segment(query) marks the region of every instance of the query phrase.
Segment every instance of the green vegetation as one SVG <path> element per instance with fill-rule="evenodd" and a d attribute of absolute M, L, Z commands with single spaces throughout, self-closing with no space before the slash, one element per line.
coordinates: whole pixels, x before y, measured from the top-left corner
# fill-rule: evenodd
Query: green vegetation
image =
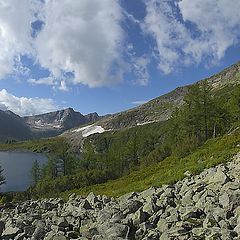
<path fill-rule="evenodd" d="M 31 172 L 31 174 L 34 184 L 37 184 L 39 181 L 41 177 L 41 170 L 39 164 L 37 160 L 35 160 L 32 167 Z"/>
<path fill-rule="evenodd" d="M 5 184 L 5 178 L 2 173 L 3 173 L 4 170 L 3 170 L 1 166 L 0 167 L 0 188 L 1 186 L 1 185 Z"/>
<path fill-rule="evenodd" d="M 21 150 L 25 151 L 28 150 L 32 152 L 47 153 L 57 154 L 56 155 L 62 154 L 63 149 L 69 148 L 69 146 L 67 143 L 64 138 L 59 137 L 55 137 L 55 138 L 41 139 L 29 141 L 17 142 L 12 142 L 4 144 L 0 144 L 0 151 L 12 151 Z"/>
<path fill-rule="evenodd" d="M 76 156 L 63 138 L 56 138 L 0 145 L 0 150 L 27 149 L 32 151 L 49 153 L 49 162 L 41 169 L 40 174 L 37 166 L 34 167 L 34 180 L 36 184 L 24 194 L 20 194 L 15 198 L 33 197 L 37 198 L 44 197 L 65 196 L 72 191 L 86 195 L 90 191 L 113 196 L 117 196 L 130 191 L 139 191 L 151 186 L 159 186 L 163 184 L 170 184 L 183 178 L 186 170 L 196 173 L 201 171 L 205 168 L 226 161 L 239 151 L 238 147 L 240 139 L 238 129 L 240 117 L 240 87 L 229 87 L 213 92 L 206 82 L 191 86 L 185 98 L 185 103 L 180 109 L 176 109 L 170 119 L 164 122 L 158 122 L 121 130 L 92 135 L 85 139 L 83 143 L 83 151 L 81 156 Z M 127 117 L 131 118 L 131 111 Z"/>
<path fill-rule="evenodd" d="M 1 185 L 5 184 L 5 177 L 3 175 L 3 170 L 1 166 L 0 167 L 0 191 L 1 189 Z M 6 197 L 5 196 L 1 194 L 1 191 L 0 193 L 0 204 L 4 203 L 6 201 Z"/>
<path fill-rule="evenodd" d="M 75 193 L 83 195 L 87 195 L 88 193 L 93 191 L 97 194 L 103 194 L 116 197 L 132 191 L 141 191 L 153 186 L 160 186 L 164 184 L 172 184 L 184 178 L 184 172 L 188 170 L 194 174 L 199 173 L 205 169 L 227 161 L 231 159 L 236 154 L 239 152 L 240 136 L 240 132 L 236 132 L 233 134 L 209 140 L 190 155 L 182 158 L 171 156 L 158 163 L 156 163 L 148 167 L 141 168 L 140 170 L 134 171 L 128 175 L 118 179 L 109 181 L 106 183 L 89 186 L 84 188 L 67 191 L 61 194 L 62 197 L 67 198 L 71 193 Z"/>
<path fill-rule="evenodd" d="M 212 159 L 212 154 L 219 154 L 219 152 L 224 151 L 228 143 L 235 140 L 229 137 L 220 138 L 239 123 L 239 118 L 240 107 L 239 103 L 240 95 L 239 87 L 234 88 L 231 92 L 226 92 L 220 96 L 216 93 L 213 95 L 208 85 L 204 82 L 190 87 L 188 93 L 185 98 L 185 104 L 180 109 L 176 109 L 173 115 L 168 121 L 149 124 L 119 131 L 108 132 L 98 135 L 93 135 L 84 140 L 82 158 L 73 158 L 69 152 L 63 159 L 67 161 L 71 162 L 69 169 L 74 169 L 74 171 L 68 171 L 62 176 L 53 175 L 55 163 L 50 161 L 52 165 L 46 169 L 50 169 L 36 186 L 30 189 L 31 195 L 36 197 L 47 196 L 52 196 L 53 192 L 57 195 L 67 190 L 76 189 L 91 189 L 96 190 L 90 186 L 123 177 L 123 184 L 117 187 L 129 186 L 116 193 L 108 189 L 116 189 L 110 184 L 99 185 L 105 189 L 103 192 L 116 195 L 132 190 L 132 189 L 141 190 L 148 186 L 156 184 L 158 186 L 164 183 L 170 183 L 182 178 L 184 170 L 189 169 L 194 172 L 201 170 L 209 165 L 205 160 L 199 163 L 196 156 L 200 155 L 204 153 L 204 158 L 208 159 L 213 164 L 221 162 L 224 158 L 216 157 L 216 160 Z M 226 143 L 222 150 L 218 148 L 222 141 Z M 231 153 L 231 148 L 226 149 L 226 153 Z M 224 104 L 222 104 L 223 100 L 222 95 L 224 95 Z M 156 174 L 156 168 L 160 175 Z M 221 155 L 227 158 L 226 154 Z M 65 151 L 61 151 L 63 155 Z"/>

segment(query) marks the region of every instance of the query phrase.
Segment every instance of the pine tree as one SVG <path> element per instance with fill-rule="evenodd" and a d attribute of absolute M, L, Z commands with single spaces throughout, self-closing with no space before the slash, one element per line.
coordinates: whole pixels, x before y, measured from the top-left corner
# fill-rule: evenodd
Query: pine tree
<path fill-rule="evenodd" d="M 231 97 L 229 106 L 228 106 L 232 115 L 233 119 L 233 121 L 239 121 L 240 119 L 240 86 L 237 86 L 233 92 L 232 96 Z"/>
<path fill-rule="evenodd" d="M 4 170 L 3 170 L 1 166 L 0 167 L 0 186 L 6 183 L 6 181 L 4 180 L 6 180 L 2 173 L 3 173 Z"/>
<path fill-rule="evenodd" d="M 198 84 L 194 85 L 189 88 L 189 91 L 185 98 L 185 107 L 182 112 L 183 116 L 183 122 L 185 127 L 185 131 L 187 132 L 189 136 L 195 135 L 200 141 L 208 139 L 210 135 L 210 131 L 212 123 L 211 122 L 213 118 L 214 110 L 213 96 L 210 93 L 210 89 L 206 82 L 201 84 L 202 85 Z"/>
<path fill-rule="evenodd" d="M 41 174 L 41 170 L 39 164 L 37 160 L 35 160 L 32 167 L 31 172 L 32 179 L 35 185 L 36 184 L 38 184 L 36 183 L 40 180 Z"/>

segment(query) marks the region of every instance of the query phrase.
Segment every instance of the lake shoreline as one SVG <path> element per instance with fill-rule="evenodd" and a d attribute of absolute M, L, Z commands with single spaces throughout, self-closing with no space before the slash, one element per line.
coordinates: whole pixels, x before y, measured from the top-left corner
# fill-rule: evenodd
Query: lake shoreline
<path fill-rule="evenodd" d="M 1 191 L 4 192 L 23 192 L 27 190 L 32 184 L 31 170 L 34 162 L 37 160 L 40 166 L 42 166 L 47 163 L 48 159 L 46 155 L 42 153 L 37 153 L 29 151 L 21 151 L 15 150 L 17 151 L 0 151 L 0 164 L 4 170 L 3 174 L 6 179 L 6 184 L 2 185 L 1 187 Z"/>

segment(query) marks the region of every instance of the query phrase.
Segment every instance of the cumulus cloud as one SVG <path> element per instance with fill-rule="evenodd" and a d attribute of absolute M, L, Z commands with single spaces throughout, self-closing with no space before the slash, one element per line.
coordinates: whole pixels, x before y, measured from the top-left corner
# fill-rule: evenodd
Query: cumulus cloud
<path fill-rule="evenodd" d="M 39 0 L 21 0 L 21 4 L 18 0 L 0 0 L 0 79 L 9 74 L 28 70 L 18 61 L 20 56 L 28 54 L 45 69 L 49 70 L 49 76 L 44 79 L 28 80 L 33 84 L 45 84 L 50 85 L 65 91 L 68 89 L 67 83 L 79 83 L 94 87 L 113 84 L 121 81 L 123 77 L 124 67 L 122 57 L 124 33 L 121 26 L 121 21 L 123 17 L 122 10 L 119 2 L 110 0 L 83 0 L 79 1 L 71 0 L 63 0 L 59 5 L 59 1 L 55 0 L 37 1 Z M 33 28 L 33 23 L 37 21 L 42 21 L 41 28 Z M 71 73 L 71 78 L 65 77 Z M 52 78 L 52 77 L 54 77 L 54 84 Z"/>
<path fill-rule="evenodd" d="M 240 0 L 234 0 L 206 0 L 149 0 L 143 1 L 146 5 L 146 15 L 143 20 L 135 19 L 134 16 L 122 9 L 120 0 L 61 0 L 61 4 L 56 0 L 47 0 L 43 1 L 35 0 L 0 0 L 0 80 L 10 74 L 21 75 L 29 77 L 28 83 L 35 85 L 43 84 L 65 91 L 71 90 L 71 84 L 82 84 L 94 87 L 114 84 L 122 81 L 125 72 L 130 71 L 136 78 L 135 82 L 141 85 L 147 85 L 150 77 L 149 69 L 152 59 L 157 61 L 159 69 L 166 74 L 172 73 L 177 68 L 194 64 L 214 64 L 223 58 L 228 48 L 240 42 Z M 145 46 L 134 54 L 132 39 L 127 43 L 127 27 L 122 25 L 127 24 L 126 18 L 138 26 L 147 35 L 152 37 L 154 41 L 154 47 L 151 41 L 146 41 L 152 51 L 150 55 L 146 50 Z M 40 79 L 36 76 L 31 74 L 31 70 L 21 62 L 21 57 L 27 55 L 32 61 L 49 72 L 49 76 Z"/>
<path fill-rule="evenodd" d="M 33 1 L 27 0 L 21 0 L 21 4 L 19 0 L 0 0 L 0 79 L 13 72 L 15 67 L 18 68 L 15 70 L 26 70 L 19 67 L 19 55 L 30 54 L 32 50 L 31 47 L 31 24 L 34 19 L 34 11 L 35 5 Z"/>
<path fill-rule="evenodd" d="M 5 89 L 4 89 L 0 91 L 0 109 L 5 110 L 9 110 L 21 116 L 28 116 L 33 115 L 40 114 L 57 110 L 58 107 L 57 107 L 55 103 L 52 99 L 42 98 L 35 98 L 19 97 L 15 96 L 10 93 Z"/>
<path fill-rule="evenodd" d="M 123 36 L 123 32 L 120 23 L 122 16 L 121 8 L 118 1 L 106 0 L 83 0 L 79 1 L 71 0 L 62 0 L 60 5 L 58 0 L 49 0 L 44 3 L 42 14 L 43 16 L 44 25 L 43 29 L 38 33 L 35 44 L 39 63 L 50 71 L 52 75 L 62 82 L 61 89 L 67 89 L 63 84 L 67 83 L 61 79 L 63 74 L 69 72 L 74 75 L 72 81 L 75 83 L 81 83 L 93 87 L 106 85 L 121 81 L 123 73 L 122 68 L 121 51 Z"/>
<path fill-rule="evenodd" d="M 161 0 L 146 0 L 146 17 L 141 25 L 144 32 L 152 36 L 156 43 L 154 54 L 158 62 L 159 69 L 166 74 L 173 72 L 178 67 L 182 65 L 198 64 L 204 62 L 208 64 L 216 63 L 223 58 L 227 49 L 233 45 L 239 43 L 240 37 L 239 26 L 240 28 L 240 2 L 236 0 L 231 1 L 231 3 L 227 0 L 183 0 L 179 1 Z"/>

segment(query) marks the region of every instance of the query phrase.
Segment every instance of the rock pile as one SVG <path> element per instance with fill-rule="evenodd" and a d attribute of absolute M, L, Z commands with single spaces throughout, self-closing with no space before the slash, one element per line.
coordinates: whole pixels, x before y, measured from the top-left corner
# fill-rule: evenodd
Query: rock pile
<path fill-rule="evenodd" d="M 53 199 L 34 201 L 29 201 L 14 205 L 9 205 L 1 210 L 0 229 L 1 239 L 34 239 L 55 240 L 78 239 L 86 240 L 89 239 L 101 240 L 114 239 L 141 239 L 156 240 L 213 239 L 240 239 L 240 154 L 232 161 L 225 165 L 221 164 L 216 167 L 207 170 L 196 176 L 191 176 L 190 172 L 186 172 L 187 177 L 173 185 L 163 186 L 160 188 L 153 187 L 140 193 L 133 192 L 116 199 L 110 198 L 106 196 L 97 196 L 91 192 L 86 198 L 72 194 L 69 199 L 65 204 L 62 199 Z"/>

